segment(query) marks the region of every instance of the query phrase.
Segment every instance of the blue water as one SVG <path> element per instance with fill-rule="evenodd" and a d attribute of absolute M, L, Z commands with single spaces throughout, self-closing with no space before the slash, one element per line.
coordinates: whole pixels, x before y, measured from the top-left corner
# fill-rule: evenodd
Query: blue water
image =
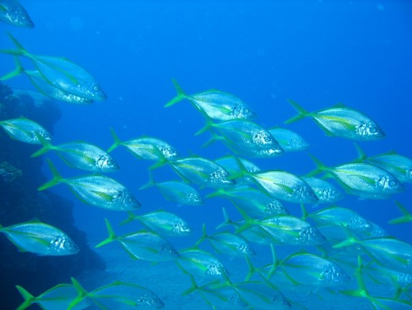
<path fill-rule="evenodd" d="M 33 31 L 0 24 L 1 48 L 13 47 L 4 32 L 11 32 L 31 53 L 66 57 L 83 67 L 99 81 L 109 98 L 87 107 L 59 103 L 63 116 L 56 125 L 53 138 L 56 144 L 82 139 L 108 149 L 113 141 L 108 127 L 113 127 L 121 138 L 126 140 L 145 135 L 157 137 L 169 142 L 185 156 L 194 153 L 213 160 L 229 152 L 219 141 L 205 150 L 199 147 L 208 139 L 208 133 L 195 137 L 194 133 L 204 125 L 204 119 L 186 100 L 166 109 L 163 105 L 176 95 L 171 79 L 175 78 L 189 94 L 214 88 L 239 96 L 259 113 L 257 122 L 265 127 L 279 125 L 296 113 L 286 100 L 293 99 L 310 111 L 321 109 L 341 102 L 366 114 L 380 124 L 387 136 L 384 140 L 360 143 L 368 156 L 393 150 L 412 158 L 411 127 L 412 103 L 412 3 L 408 1 L 314 1 L 79 1 L 72 0 L 22 1 L 37 27 Z M 180 249 L 191 246 L 201 234 L 201 225 L 205 222 L 210 232 L 223 220 L 221 208 L 226 207 L 235 220 L 240 218 L 232 206 L 222 199 L 209 200 L 201 207 L 178 206 L 165 200 L 156 189 L 138 191 L 139 187 L 148 181 L 147 167 L 152 163 L 137 160 L 124 149 L 120 148 L 112 152 L 122 169 L 112 176 L 133 191 L 142 204 L 142 213 L 162 208 L 179 215 L 192 225 L 196 234 L 190 239 L 172 241 Z M 412 224 L 388 225 L 388 221 L 401 215 L 394 203 L 394 198 L 412 211 L 412 188 L 407 183 L 405 192 L 387 200 L 361 200 L 349 195 L 338 205 L 353 209 L 367 219 L 376 223 L 401 240 L 412 243 Z M 310 151 L 328 165 L 338 165 L 354 159 L 356 154 L 352 141 L 329 137 L 308 118 L 287 127 L 302 135 L 311 145 Z M 75 198 L 65 186 L 51 189 L 75 203 L 75 218 L 77 226 L 88 234 L 92 245 L 106 237 L 104 218 L 110 218 L 115 225 L 127 215 L 84 205 Z M 287 153 L 282 158 L 253 161 L 263 169 L 282 169 L 301 175 L 313 169 L 314 165 L 305 153 Z M 87 173 L 65 167 L 60 158 L 50 155 L 62 175 L 69 177 Z M 15 89 L 34 89 L 23 75 L 7 82 Z M 156 180 L 178 179 L 166 166 L 155 171 Z M 14 68 L 10 56 L 0 54 L 1 72 L 7 72 Z M 299 205 L 286 204 L 293 215 L 300 216 Z M 114 247 L 122 259 L 128 259 L 119 247 Z M 125 226 L 118 232 L 130 232 L 132 228 Z M 45 174 L 50 176 L 48 168 L 44 167 Z M 270 257 L 261 261 L 270 262 Z"/>

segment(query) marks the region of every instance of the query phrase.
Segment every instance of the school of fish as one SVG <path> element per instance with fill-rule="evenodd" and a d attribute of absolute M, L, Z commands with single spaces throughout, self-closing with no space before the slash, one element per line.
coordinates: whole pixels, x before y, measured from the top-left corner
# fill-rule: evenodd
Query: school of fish
<path fill-rule="evenodd" d="M 293 292 L 316 294 L 321 298 L 334 293 L 367 300 L 373 309 L 410 309 L 412 305 L 412 245 L 390 236 L 378 225 L 361 216 L 351 209 L 337 204 L 347 195 L 354 195 L 362 199 L 388 199 L 404 191 L 412 180 L 412 159 L 393 151 L 368 157 L 357 143 L 358 158 L 333 166 L 325 166 L 320 159 L 311 154 L 315 169 L 304 176 L 281 170 L 262 170 L 252 162 L 254 158 L 275 158 L 291 152 L 306 151 L 311 147 L 301 135 L 285 127 L 265 128 L 256 121 L 258 116 L 252 107 L 233 94 L 213 89 L 189 95 L 173 80 L 177 93 L 164 107 L 169 107 L 186 100 L 205 118 L 205 124 L 196 134 L 211 133 L 205 147 L 215 142 L 223 143 L 232 154 L 213 160 L 196 155 L 184 156 L 169 143 L 158 138 L 144 135 L 123 140 L 110 128 L 114 143 L 107 151 L 86 141 L 71 141 L 58 145 L 53 143 L 53 137 L 39 124 L 24 117 L 0 121 L 0 125 L 12 139 L 41 146 L 31 157 L 41 156 L 53 150 L 67 166 L 90 172 L 71 178 L 63 178 L 52 161 L 46 160 L 53 176 L 51 180 L 38 187 L 40 191 L 62 184 L 67 185 L 76 198 L 85 204 L 109 210 L 123 212 L 126 217 L 122 225 L 137 220 L 142 229 L 118 236 L 108 218 L 105 222 L 109 236 L 94 247 L 110 246 L 134 259 L 160 263 L 155 268 L 161 268 L 161 262 L 173 261 L 192 284 L 182 295 L 198 294 L 214 309 L 306 309 L 305 305 L 295 301 Z M 214 231 L 209 227 L 197 228 L 203 234 L 197 242 L 184 249 L 177 249 L 169 239 L 189 236 L 196 229 L 179 216 L 165 209 L 143 214 L 144 208 L 131 191 L 115 179 L 104 175 L 120 169 L 113 154 L 118 147 L 125 147 L 136 159 L 152 162 L 149 168 L 149 180 L 140 189 L 155 187 L 165 199 L 180 205 L 199 206 L 216 197 L 227 199 L 243 219 L 235 221 L 230 219 L 227 210 L 223 209 L 223 222 Z M 88 104 L 108 98 L 99 84 L 86 70 L 65 58 L 32 54 L 15 37 L 8 35 L 16 49 L 4 49 L 0 51 L 11 56 L 17 68 L 1 77 L 2 81 L 25 74 L 40 93 L 56 100 L 77 104 Z M 105 309 L 159 309 L 166 305 L 155 293 L 139 284 L 116 281 L 88 291 L 73 277 L 70 283 L 59 284 L 36 296 L 17 286 L 24 300 L 18 309 L 22 310 L 35 303 L 43 309 L 84 309 L 92 305 Z M 287 125 L 310 117 L 327 135 L 357 141 L 375 141 L 385 138 L 385 133 L 376 122 L 360 111 L 340 104 L 309 113 L 295 101 L 289 101 L 297 114 L 283 123 Z M 69 236 L 57 228 L 34 219 L 6 227 L 0 226 L 0 230 L 19 250 L 50 256 L 75 255 L 81 250 Z M 16 0 L 0 0 L 0 20 L 19 27 L 30 28 L 35 27 L 26 11 Z M 247 275 L 240 281 L 238 275 L 231 274 L 221 261 L 222 256 L 242 257 Z M 181 180 L 157 181 L 151 171 L 169 166 Z M 403 216 L 390 220 L 391 224 L 412 223 L 412 214 L 399 202 L 395 202 Z M 271 257 L 259 257 L 266 263 L 257 265 L 258 247 L 264 246 L 272 253 Z M 367 286 L 371 283 L 383 288 L 386 294 L 377 294 Z M 34 68 L 28 71 L 19 60 L 24 57 L 31 61 Z M 288 255 L 279 257 L 277 249 L 288 247 L 294 250 Z M 216 252 L 205 251 L 203 245 L 208 242 Z M 302 214 L 298 214 L 289 205 L 299 206 Z M 317 205 L 313 212 L 308 212 L 307 205 Z M 211 189 L 207 195 L 201 195 L 203 188 Z"/>

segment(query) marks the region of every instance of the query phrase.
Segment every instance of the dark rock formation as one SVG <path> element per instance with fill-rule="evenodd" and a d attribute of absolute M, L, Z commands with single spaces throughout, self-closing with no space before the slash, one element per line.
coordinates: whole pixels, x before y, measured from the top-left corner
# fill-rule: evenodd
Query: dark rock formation
<path fill-rule="evenodd" d="M 35 218 L 61 229 L 71 237 L 81 249 L 77 255 L 58 257 L 39 256 L 32 253 L 22 253 L 6 238 L 4 234 L 0 234 L 0 296 L 3 296 L 1 309 L 15 309 L 23 300 L 14 286 L 19 285 L 36 295 L 42 292 L 38 288 L 49 288 L 59 283 L 67 283 L 73 275 L 73 278 L 86 270 L 105 268 L 103 260 L 88 247 L 85 234 L 75 227 L 72 215 L 72 206 L 71 202 L 50 192 L 37 192 L 37 186 L 47 181 L 40 171 L 42 158 L 31 158 L 30 155 L 39 147 L 12 140 L 0 127 L 0 225 L 7 226 L 24 222 Z M 39 94 L 19 91 L 15 93 L 7 86 L 0 84 L 0 121 L 24 116 L 40 124 L 52 133 L 54 124 L 60 117 L 60 111 L 57 105 L 49 99 Z"/>

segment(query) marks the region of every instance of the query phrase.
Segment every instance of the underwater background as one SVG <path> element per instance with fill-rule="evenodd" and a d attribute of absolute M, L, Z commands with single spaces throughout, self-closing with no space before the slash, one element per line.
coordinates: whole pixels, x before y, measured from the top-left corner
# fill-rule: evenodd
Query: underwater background
<path fill-rule="evenodd" d="M 363 112 L 375 120 L 386 133 L 385 140 L 358 142 L 367 155 L 379 154 L 393 150 L 407 157 L 412 158 L 412 39 L 412 2 L 399 0 L 385 1 L 285 1 L 81 1 L 71 0 L 37 1 L 21 0 L 36 26 L 31 30 L 17 28 L 1 23 L 0 28 L 0 45 L 1 49 L 14 48 L 6 33 L 12 33 L 32 54 L 64 56 L 84 68 L 98 80 L 108 97 L 105 101 L 86 106 L 57 102 L 41 113 L 54 120 L 50 122 L 54 144 L 83 140 L 107 149 L 114 143 L 109 128 L 113 128 L 122 140 L 148 135 L 159 138 L 171 144 L 184 156 L 195 154 L 214 160 L 231 152 L 219 141 L 206 148 L 200 148 L 208 139 L 208 134 L 193 136 L 204 124 L 204 117 L 186 100 L 167 109 L 163 106 L 176 95 L 172 80 L 176 79 L 188 95 L 213 88 L 238 96 L 258 113 L 256 122 L 266 128 L 279 125 L 296 114 L 287 99 L 296 101 L 309 111 L 315 111 L 341 103 Z M 126 213 L 109 211 L 83 204 L 64 186 L 57 186 L 47 191 L 56 196 L 49 207 L 53 215 L 47 212 L 31 214 L 30 207 L 8 219 L 15 200 L 21 200 L 21 194 L 0 189 L 1 215 L 0 222 L 3 226 L 36 218 L 55 223 L 72 221 L 84 243 L 75 264 L 60 257 L 37 257 L 41 262 L 32 266 L 10 269 L 16 255 L 24 255 L 28 261 L 35 254 L 14 252 L 12 257 L 2 251 L 2 276 L 0 294 L 6 299 L 4 309 L 15 309 L 23 300 L 13 286 L 19 284 L 36 296 L 58 283 L 69 283 L 73 275 L 89 290 L 117 280 L 128 281 L 149 288 L 163 300 L 166 309 L 211 309 L 199 294 L 181 295 L 190 285 L 190 281 L 173 262 L 155 264 L 131 259 L 117 243 L 97 249 L 93 247 L 107 237 L 104 219 L 108 218 L 119 235 L 138 230 L 141 226 L 136 222 L 123 226 L 118 225 L 128 217 Z M 148 168 L 152 163 L 135 158 L 122 147 L 111 153 L 122 169 L 110 175 L 131 190 L 142 205 L 139 214 L 163 209 L 181 216 L 194 229 L 191 237 L 169 239 L 178 250 L 193 246 L 202 234 L 203 222 L 210 233 L 223 221 L 222 208 L 226 208 L 234 221 L 242 218 L 228 201 L 222 198 L 207 199 L 203 206 L 181 206 L 165 199 L 156 188 L 137 190 L 149 180 Z M 354 210 L 365 218 L 381 226 L 388 234 L 408 243 L 412 243 L 412 223 L 391 226 L 388 221 L 402 215 L 393 200 L 412 210 L 411 184 L 406 184 L 405 191 L 386 200 L 370 200 L 348 195 L 336 204 Z M 348 162 L 358 157 L 352 141 L 327 135 L 309 118 L 286 126 L 304 137 L 310 144 L 309 152 L 329 166 Z M 30 173 L 31 162 L 44 174 L 38 178 L 31 177 L 22 184 L 17 177 L 10 185 L 14 188 L 38 187 L 52 177 L 44 159 L 50 158 L 64 177 L 71 177 L 87 173 L 67 167 L 53 152 L 35 160 L 30 158 L 36 147 L 13 141 L 12 147 L 3 148 L 0 153 L 15 152 L 27 156 L 27 162 L 21 168 L 22 178 Z M 310 309 L 355 309 L 373 309 L 366 300 L 335 294 L 321 299 L 315 294 L 301 293 L 291 299 Z M 280 169 L 303 175 L 316 168 L 306 152 L 295 152 L 271 159 L 250 159 L 263 170 Z M 238 281 L 248 273 L 248 267 L 244 259 L 216 254 Z M 27 77 L 22 76 L 2 82 L 13 90 L 36 90 Z M 271 262 L 270 248 L 257 244 L 256 266 Z M 157 181 L 179 179 L 168 166 L 152 171 Z M 10 55 L 0 54 L 1 75 L 13 70 L 14 63 Z M 284 203 L 292 215 L 301 216 L 299 204 Z M 35 278 L 17 272 L 26 269 L 40 268 Z M 37 191 L 24 192 L 28 207 Z M 200 190 L 202 197 L 214 190 L 205 188 Z M 2 134 L 0 142 L 5 145 L 10 139 Z M 14 112 L 16 117 L 26 113 L 23 108 Z M 4 236 L 0 236 L 0 246 L 9 242 Z M 321 208 L 307 205 L 308 212 Z M 288 247 L 279 248 L 280 253 L 288 253 Z M 214 253 L 208 244 L 201 247 Z M 53 211 L 54 207 L 67 211 Z"/>

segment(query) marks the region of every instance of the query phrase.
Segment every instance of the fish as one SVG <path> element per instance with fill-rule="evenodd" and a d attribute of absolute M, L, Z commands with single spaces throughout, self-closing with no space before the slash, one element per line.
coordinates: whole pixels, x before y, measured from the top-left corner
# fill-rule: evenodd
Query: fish
<path fill-rule="evenodd" d="M 65 92 L 90 100 L 97 101 L 103 101 L 107 99 L 107 95 L 106 95 L 97 81 L 84 69 L 66 58 L 60 57 L 35 55 L 30 53 L 10 34 L 8 34 L 10 38 L 16 47 L 16 50 L 0 50 L 1 53 L 17 56 L 23 56 L 29 58 L 33 63 L 36 69 L 51 86 L 58 88 Z M 2 81 L 9 79 L 22 74 L 21 68 L 17 67 L 14 70 L 1 78 Z"/>
<path fill-rule="evenodd" d="M 412 222 L 412 213 L 407 210 L 402 204 L 397 201 L 395 201 L 395 203 L 403 215 L 401 217 L 393 219 L 389 221 L 389 224 L 396 224 L 407 223 Z"/>
<path fill-rule="evenodd" d="M 143 136 L 138 138 L 122 142 L 118 137 L 114 130 L 110 128 L 111 133 L 114 139 L 114 143 L 108 150 L 109 154 L 120 145 L 126 147 L 136 158 L 146 160 L 153 160 L 158 162 L 152 167 L 153 169 L 161 166 L 169 161 L 172 161 L 180 157 L 179 153 L 176 149 L 166 142 L 160 139 L 152 137 L 147 136 Z"/>
<path fill-rule="evenodd" d="M 194 188 L 188 184 L 178 181 L 155 182 L 152 175 L 151 171 L 149 169 L 149 175 L 150 179 L 149 182 L 139 188 L 139 190 L 146 189 L 153 186 L 159 189 L 161 193 L 165 199 L 171 201 L 176 202 L 180 205 L 200 206 L 204 204 L 204 201 L 199 192 Z"/>
<path fill-rule="evenodd" d="M 257 186 L 266 192 L 271 196 L 280 200 L 295 203 L 317 203 L 318 199 L 312 189 L 307 183 L 297 176 L 287 171 L 275 170 L 271 170 L 254 173 L 249 173 L 243 166 L 239 172 L 231 175 L 231 178 L 236 179 L 239 177 L 247 176 L 252 178 Z M 239 165 L 242 166 L 242 164 L 239 160 Z"/>
<path fill-rule="evenodd" d="M 228 226 L 233 226 L 238 232 L 238 234 L 242 236 L 246 241 L 263 245 L 269 245 L 278 242 L 272 238 L 265 230 L 261 229 L 258 225 L 254 226 L 253 225 L 249 227 L 245 230 L 241 230 L 247 222 L 245 220 L 233 221 L 230 218 L 226 209 L 227 208 L 222 208 L 224 219 L 224 221 L 215 228 L 218 229 Z"/>
<path fill-rule="evenodd" d="M 250 187 L 246 186 L 237 186 L 232 189 L 222 188 L 219 189 L 213 193 L 207 195 L 206 198 L 221 197 L 227 198 L 235 207 L 240 208 L 244 211 L 250 216 L 255 217 L 265 217 L 273 215 L 287 215 L 290 213 L 280 200 L 273 198 L 269 196 L 264 192 L 260 190 Z"/>
<path fill-rule="evenodd" d="M 84 203 L 105 209 L 115 211 L 132 211 L 138 209 L 141 205 L 140 203 L 127 188 L 115 180 L 106 176 L 96 174 L 73 177 L 74 178 L 63 178 L 59 173 L 50 160 L 46 160 L 54 178 L 38 188 L 39 192 L 59 184 L 66 184 L 77 198 Z"/>
<path fill-rule="evenodd" d="M 70 304 L 67 310 L 77 309 L 78 305 L 83 303 L 86 301 L 102 309 L 111 309 L 122 310 L 139 308 L 140 309 L 159 309 L 164 308 L 165 304 L 157 295 L 147 288 L 135 284 L 119 281 L 115 281 L 109 284 L 97 288 L 89 292 L 83 288 L 83 287 L 76 279 L 72 277 L 71 280 L 77 292 L 77 296 Z"/>
<path fill-rule="evenodd" d="M 217 90 L 210 90 L 187 96 L 175 79 L 171 79 L 177 92 L 177 96 L 168 102 L 164 107 L 169 107 L 187 98 L 195 108 L 203 115 L 215 120 L 224 121 L 236 119 L 253 119 L 257 117 L 257 113 L 250 108 L 246 103 L 234 95 Z"/>
<path fill-rule="evenodd" d="M 358 265 L 355 271 L 355 275 L 357 282 L 357 288 L 353 290 L 340 291 L 340 293 L 349 296 L 353 297 L 364 298 L 368 300 L 374 309 L 382 309 L 389 310 L 396 309 L 398 310 L 409 309 L 412 307 L 412 303 L 408 300 L 403 300 L 399 298 L 395 298 L 383 297 L 372 296 L 365 284 L 363 277 L 363 268 L 362 260 L 360 256 L 358 256 Z"/>
<path fill-rule="evenodd" d="M 279 127 L 274 127 L 267 130 L 275 139 L 279 144 L 282 149 L 286 152 L 294 152 L 307 150 L 311 145 L 302 137 L 298 134 L 288 129 L 283 128 Z"/>
<path fill-rule="evenodd" d="M 112 156 L 97 146 L 83 141 L 77 141 L 65 143 L 58 145 L 53 145 L 42 137 L 37 137 L 43 146 L 42 148 L 31 155 L 31 157 L 38 157 L 50 151 L 55 151 L 68 166 L 84 170 L 95 172 L 102 172 L 102 173 L 118 171 L 120 168 Z"/>
<path fill-rule="evenodd" d="M 199 293 L 206 303 L 214 308 L 230 310 L 237 310 L 250 309 L 250 305 L 243 299 L 240 296 L 232 287 L 223 285 L 219 285 L 219 287 L 216 287 L 216 283 L 215 281 L 201 285 L 197 284 L 194 278 L 191 274 L 184 271 L 190 278 L 191 282 L 191 287 L 183 292 L 182 295 L 185 296 L 194 292 Z"/>
<path fill-rule="evenodd" d="M 0 121 L 0 125 L 12 139 L 31 144 L 42 144 L 38 139 L 39 135 L 46 141 L 51 141 L 52 137 L 50 133 L 44 128 L 39 124 L 31 120 L 24 117 L 20 117 L 18 118 Z"/>
<path fill-rule="evenodd" d="M 315 157 L 309 153 L 309 155 L 318 168 L 306 175 L 311 176 L 320 172 L 326 172 L 328 176 L 334 177 L 343 187 L 347 193 L 358 196 L 362 198 L 377 199 L 388 199 L 391 195 L 402 192 L 405 188 L 397 178 L 387 171 L 383 169 L 373 165 L 365 163 L 348 163 L 332 167 L 327 167 Z"/>
<path fill-rule="evenodd" d="M 252 309 L 291 309 L 292 306 L 286 297 L 268 281 L 263 282 L 253 281 L 246 281 L 239 283 L 232 283 L 231 281 L 227 281 L 219 284 L 211 284 L 210 286 L 215 290 L 219 289 L 220 290 L 225 287 L 227 288 L 231 288 L 239 297 L 242 300 Z"/>
<path fill-rule="evenodd" d="M 349 275 L 337 264 L 327 259 L 321 257 L 317 255 L 305 252 L 297 252 L 287 257 L 279 262 L 278 266 L 287 276 L 290 279 L 298 284 L 312 287 L 316 287 L 317 290 L 327 288 L 344 287 L 350 280 Z"/>
<path fill-rule="evenodd" d="M 33 29 L 35 26 L 28 13 L 24 7 L 16 0 L 0 0 L 0 21 L 4 22 L 17 27 L 29 29 Z"/>
<path fill-rule="evenodd" d="M 122 222 L 123 225 L 134 220 L 138 220 L 145 226 L 149 229 L 161 235 L 171 236 L 176 237 L 183 237 L 191 235 L 193 231 L 188 223 L 178 216 L 172 213 L 162 210 L 152 212 L 141 215 L 136 215 L 130 212 L 129 214 L 129 218 Z"/>
<path fill-rule="evenodd" d="M 16 69 L 11 72 L 10 75 L 3 76 L 0 80 L 6 80 L 20 74 L 24 73 L 39 92 L 45 96 L 60 101 L 81 105 L 88 105 L 94 102 L 93 100 L 87 99 L 73 94 L 56 87 L 48 83 L 42 75 L 38 70 L 26 70 L 22 65 L 18 57 L 17 56 L 13 56 L 16 65 Z"/>
<path fill-rule="evenodd" d="M 289 103 L 298 111 L 299 114 L 284 122 L 285 124 L 289 124 L 307 117 L 311 117 L 324 132 L 329 136 L 335 136 L 360 141 L 370 141 L 383 139 L 385 134 L 378 124 L 366 115 L 354 109 L 349 108 L 342 104 L 340 104 L 311 113 L 307 111 L 295 102 L 289 99 Z"/>
<path fill-rule="evenodd" d="M 9 240 L 18 248 L 20 252 L 29 252 L 44 256 L 60 256 L 73 255 L 79 252 L 79 248 L 78 247 L 69 236 L 59 229 L 46 223 L 43 223 L 36 219 L 30 221 L 13 225 L 6 227 L 0 226 L 0 233 L 4 233 Z"/>
<path fill-rule="evenodd" d="M 395 151 L 392 151 L 377 155 L 371 156 L 367 156 L 360 147 L 359 145 L 355 144 L 358 154 L 358 159 L 355 161 L 365 162 L 377 166 L 386 170 L 396 177 L 399 181 L 403 182 L 412 183 L 412 159 L 405 156 L 399 154 Z"/>
<path fill-rule="evenodd" d="M 275 240 L 275 243 L 286 245 L 296 245 L 300 246 L 315 245 L 319 245 L 327 241 L 317 228 L 302 219 L 289 215 L 280 215 L 272 216 L 261 219 L 251 219 L 246 213 L 239 209 L 239 211 L 245 220 L 244 224 L 236 230 L 236 234 L 242 232 L 248 229 L 252 226 L 256 226 L 263 230 L 271 237 Z"/>
<path fill-rule="evenodd" d="M 216 188 L 231 186 L 234 186 L 235 182 L 234 180 L 229 179 L 229 173 L 223 168 L 221 166 L 210 160 L 202 157 L 193 155 L 193 156 L 182 158 L 177 159 L 172 161 L 168 161 L 168 163 L 174 172 L 179 176 L 186 182 L 189 182 L 200 186 L 204 186 Z"/>
<path fill-rule="evenodd" d="M 212 143 L 216 140 L 223 140 L 226 146 L 236 153 L 243 155 L 248 155 L 255 154 L 255 157 L 273 157 L 281 155 L 285 152 L 284 151 L 279 144 L 268 131 L 258 124 L 248 120 L 242 120 L 236 119 L 217 123 L 213 123 L 211 119 L 207 119 L 207 123 L 205 127 L 198 131 L 196 135 L 200 134 L 207 130 L 213 130 L 218 132 L 219 136 L 213 135 L 211 139 L 204 145 L 208 145 Z"/>
<path fill-rule="evenodd" d="M 334 205 L 318 211 L 308 214 L 302 204 L 303 219 L 311 218 L 319 225 L 326 225 L 341 226 L 358 235 L 366 234 L 372 232 L 373 226 L 371 222 L 367 220 L 351 209 L 340 207 Z"/>
<path fill-rule="evenodd" d="M 361 240 L 357 239 L 354 235 L 350 235 L 347 239 L 332 246 L 335 248 L 345 247 L 354 244 L 359 244 L 367 252 L 369 256 L 379 264 L 397 271 L 412 274 L 412 245 L 392 237 L 380 237 Z"/>
<path fill-rule="evenodd" d="M 245 255 L 252 256 L 257 254 L 247 242 L 246 240 L 241 237 L 228 232 L 218 232 L 211 235 L 207 235 L 206 230 L 205 224 L 203 224 L 202 231 L 203 233 L 199 240 L 196 242 L 194 246 L 197 246 L 206 240 L 209 240 L 212 246 L 217 253 L 225 254 L 231 256 L 241 256 Z"/>
<path fill-rule="evenodd" d="M 227 280 L 229 277 L 229 273 L 224 265 L 214 256 L 208 252 L 195 248 L 188 248 L 183 250 L 179 251 L 179 256 L 176 262 L 179 267 L 185 273 L 193 274 L 197 276 L 202 279 L 221 280 Z"/>
<path fill-rule="evenodd" d="M 227 155 L 214 160 L 214 162 L 218 164 L 226 170 L 229 174 L 233 174 L 238 172 L 239 171 L 241 167 L 239 167 L 238 163 L 238 159 L 249 173 L 253 173 L 261 171 L 261 170 L 257 165 L 246 159 L 238 157 L 236 158 L 235 157 L 231 155 Z M 238 184 L 254 184 L 253 180 L 249 177 L 245 177 L 243 178 L 238 178 L 236 182 Z"/>
<path fill-rule="evenodd" d="M 94 247 L 99 248 L 112 242 L 115 241 L 119 242 L 132 259 L 136 259 L 155 262 L 159 262 L 174 261 L 180 257 L 179 252 L 175 249 L 173 245 L 157 233 L 144 230 L 120 236 L 116 235 L 109 221 L 105 218 L 106 227 L 108 231 L 109 237 L 104 240 Z"/>
<path fill-rule="evenodd" d="M 48 310 L 66 310 L 69 306 L 72 301 L 79 295 L 75 288 L 72 284 L 59 284 L 42 293 L 36 297 L 31 294 L 25 289 L 19 285 L 15 286 L 24 299 L 24 302 L 16 310 L 23 310 L 29 307 L 34 304 L 36 304 L 43 309 Z M 86 300 L 81 301 L 74 307 L 71 309 L 78 310 L 85 309 L 92 304 Z"/>
<path fill-rule="evenodd" d="M 301 179 L 305 181 L 312 189 L 318 199 L 318 204 L 330 203 L 334 203 L 343 199 L 345 195 L 342 191 L 330 183 L 320 178 L 312 177 L 308 177 L 302 176 Z"/>

